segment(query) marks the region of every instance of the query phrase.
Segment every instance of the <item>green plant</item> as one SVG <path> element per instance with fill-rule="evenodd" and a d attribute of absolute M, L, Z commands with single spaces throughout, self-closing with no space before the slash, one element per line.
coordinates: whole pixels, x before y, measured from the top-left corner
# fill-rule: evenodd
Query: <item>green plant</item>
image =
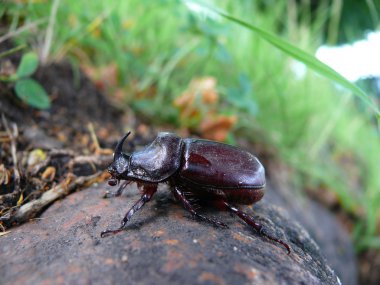
<path fill-rule="evenodd" d="M 260 37 L 288 55 L 301 62 L 311 69 L 331 80 L 350 90 L 355 94 L 370 107 L 372 108 L 380 120 L 380 112 L 375 103 L 371 101 L 367 94 L 359 87 L 349 81 L 337 72 L 319 60 L 314 56 L 311 55 L 294 45 L 284 40 L 280 37 L 259 27 L 237 18 L 226 12 L 220 10 L 214 9 L 202 4 L 198 1 L 190 0 L 183 0 L 187 5 L 196 6 L 198 12 L 203 9 L 205 13 L 212 17 L 218 15 L 245 28 L 249 29 L 250 31 L 259 35 Z"/>
<path fill-rule="evenodd" d="M 219 113 L 236 115 L 239 120 L 229 138 L 230 142 L 235 140 L 233 136 L 242 136 L 267 147 L 291 170 L 291 177 L 296 189 L 325 189 L 333 193 L 343 210 L 355 216 L 353 236 L 358 250 L 370 247 L 380 247 L 378 224 L 380 220 L 379 131 L 376 127 L 373 112 L 378 113 L 378 106 L 354 84 L 350 83 L 318 62 L 312 55 L 325 38 L 336 38 L 339 26 L 345 26 L 345 34 L 349 35 L 350 22 L 338 24 L 340 16 L 331 22 L 331 16 L 340 7 L 333 7 L 330 1 L 320 1 L 321 5 L 312 10 L 311 1 L 221 0 L 217 1 L 207 0 L 197 2 L 215 6 L 225 12 L 213 13 L 212 17 L 203 16 L 199 10 L 191 11 L 179 0 L 87 1 L 67 0 L 57 11 L 53 37 L 49 58 L 71 57 L 81 63 L 91 64 L 93 68 L 115 64 L 117 68 L 116 81 L 124 96 L 122 102 L 157 122 L 169 122 L 183 128 L 192 123 L 181 119 L 173 104 L 195 78 L 211 77 L 215 79 L 219 101 L 216 107 Z M 12 24 L 16 30 L 18 22 L 32 23 L 51 15 L 51 4 L 41 5 L 32 1 L 27 4 L 13 5 Z M 39 25 L 37 31 L 28 31 L 17 37 L 19 43 L 27 43 L 45 33 L 46 26 Z M 306 64 L 302 76 L 295 75 L 294 58 Z M 336 88 L 336 83 L 347 88 Z M 378 15 L 373 8 L 374 19 Z M 358 97 L 350 96 L 354 92 Z"/>
<path fill-rule="evenodd" d="M 14 85 L 14 88 L 16 96 L 29 105 L 36 108 L 41 109 L 46 109 L 50 107 L 50 100 L 46 92 L 42 86 L 35 80 L 30 77 L 36 70 L 38 66 L 38 56 L 33 52 L 28 52 L 23 55 L 20 63 L 15 73 L 4 76 L 0 78 L 0 80 L 15 84 Z"/>

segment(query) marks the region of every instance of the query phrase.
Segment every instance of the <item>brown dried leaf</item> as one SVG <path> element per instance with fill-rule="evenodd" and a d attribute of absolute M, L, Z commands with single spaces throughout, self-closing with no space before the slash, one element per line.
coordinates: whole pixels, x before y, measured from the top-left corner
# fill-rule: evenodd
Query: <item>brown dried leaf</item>
<path fill-rule="evenodd" d="M 174 101 L 174 106 L 179 107 L 177 108 L 183 109 L 187 107 L 188 106 L 192 106 L 195 99 L 195 95 L 193 92 L 189 92 L 185 91 L 186 92 L 183 92 L 181 96 L 177 97 Z"/>
<path fill-rule="evenodd" d="M 123 102 L 123 99 L 124 101 L 126 95 L 124 94 L 128 93 L 123 89 L 125 88 L 116 88 L 113 92 L 113 99 L 117 102 Z"/>
<path fill-rule="evenodd" d="M 136 133 L 141 134 L 139 135 L 145 136 L 149 135 L 149 134 L 151 131 L 147 125 L 142 123 L 140 124 L 139 124 L 136 130 Z"/>
<path fill-rule="evenodd" d="M 118 85 L 118 71 L 116 63 L 115 64 L 114 62 L 110 64 L 102 67 L 95 67 L 91 65 L 82 65 L 81 67 L 85 74 L 92 79 L 92 80 L 98 89 L 107 91 L 109 89 L 114 87 Z"/>
<path fill-rule="evenodd" d="M 57 138 L 60 142 L 65 143 L 67 143 L 67 137 L 65 133 L 63 132 L 58 132 L 57 134 Z"/>
<path fill-rule="evenodd" d="M 211 77 L 205 77 L 199 79 L 193 80 L 190 84 L 190 88 L 196 92 L 200 92 L 202 96 L 202 99 L 203 103 L 208 104 L 213 104 L 217 103 L 218 99 L 218 94 L 216 90 L 216 84 L 217 82 L 215 78 Z"/>
<path fill-rule="evenodd" d="M 208 104 L 215 104 L 217 101 L 219 96 L 216 90 L 216 86 L 217 82 L 215 78 L 211 77 L 205 77 L 201 78 L 193 79 L 190 83 L 188 88 L 184 91 L 182 96 L 180 97 L 189 97 L 193 99 L 196 96 L 202 95 L 202 102 Z"/>
<path fill-rule="evenodd" d="M 10 141 L 10 138 L 8 133 L 4 131 L 0 131 L 0 142 L 5 143 Z"/>
<path fill-rule="evenodd" d="M 76 138 L 79 144 L 85 146 L 91 145 L 90 144 L 91 139 L 90 135 L 86 134 L 81 134 L 76 137 Z"/>
<path fill-rule="evenodd" d="M 154 85 L 152 85 L 146 88 L 141 90 L 139 89 L 135 91 L 136 95 L 136 98 L 140 99 L 147 98 L 153 98 L 157 93 L 157 87 Z"/>
<path fill-rule="evenodd" d="M 16 73 L 16 68 L 10 60 L 5 60 L 1 62 L 0 69 L 0 76 L 7 77 L 9 77 Z"/>
<path fill-rule="evenodd" d="M 207 114 L 200 114 L 200 107 L 206 107 L 206 109 L 210 109 L 217 103 L 219 95 L 216 90 L 216 79 L 212 77 L 204 77 L 202 78 L 194 79 L 190 82 L 189 86 L 181 95 L 175 99 L 174 104 L 180 111 L 181 119 L 193 119 L 199 117 L 200 119 Z"/>
<path fill-rule="evenodd" d="M 98 148 L 95 150 L 95 154 L 98 155 L 111 155 L 113 154 L 113 150 L 108 148 Z"/>
<path fill-rule="evenodd" d="M 99 127 L 96 133 L 98 138 L 103 139 L 101 140 L 105 140 L 107 139 L 111 136 L 110 131 L 108 128 L 104 127 Z"/>
<path fill-rule="evenodd" d="M 48 166 L 50 167 L 47 167 L 43 173 L 42 172 L 41 178 L 46 181 L 49 181 L 50 182 L 54 180 L 56 173 L 56 168 L 52 166 Z"/>
<path fill-rule="evenodd" d="M 22 192 L 17 202 L 17 206 L 20 206 L 24 200 L 24 197 Z"/>
<path fill-rule="evenodd" d="M 11 175 L 10 171 L 5 168 L 4 164 L 1 164 L 0 167 L 0 185 L 7 185 L 10 181 Z"/>
<path fill-rule="evenodd" d="M 225 140 L 228 133 L 231 129 L 236 123 L 237 121 L 237 116 L 232 116 L 220 115 L 216 117 L 209 117 L 205 119 L 205 120 L 201 122 L 200 129 L 202 136 L 203 137 L 212 140 L 220 141 L 224 141 Z"/>

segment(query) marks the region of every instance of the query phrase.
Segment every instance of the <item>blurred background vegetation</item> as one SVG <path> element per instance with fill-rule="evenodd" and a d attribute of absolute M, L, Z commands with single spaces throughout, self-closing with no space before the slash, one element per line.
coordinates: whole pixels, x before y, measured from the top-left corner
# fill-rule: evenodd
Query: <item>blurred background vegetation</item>
<path fill-rule="evenodd" d="M 377 0 L 360 1 L 324 0 L 252 1 L 248 0 L 188 1 L 172 0 L 86 1 L 64 0 L 7 1 L 0 5 L 0 17 L 3 29 L 0 34 L 0 42 L 8 38 L 12 39 L 16 46 L 27 46 L 25 53 L 31 49 L 38 54 L 41 64 L 68 58 L 76 67 L 81 67 L 105 93 L 126 110 L 130 108 L 154 124 L 169 124 L 207 138 L 236 143 L 237 138 L 244 138 L 269 153 L 286 166 L 295 189 L 305 189 L 334 207 L 340 207 L 353 221 L 352 235 L 358 250 L 370 247 L 380 248 L 380 153 L 379 130 L 376 119 L 379 97 L 367 84 L 361 84 L 370 98 L 353 96 L 353 91 L 339 86 L 333 76 L 321 69 L 316 73 L 281 50 L 281 38 L 312 55 L 323 44 L 335 45 L 348 42 L 364 37 L 366 32 L 378 28 L 380 6 Z M 239 21 L 251 24 L 272 35 L 275 42 L 280 39 L 279 48 L 263 38 L 262 34 L 206 8 L 204 4 L 224 11 Z"/>

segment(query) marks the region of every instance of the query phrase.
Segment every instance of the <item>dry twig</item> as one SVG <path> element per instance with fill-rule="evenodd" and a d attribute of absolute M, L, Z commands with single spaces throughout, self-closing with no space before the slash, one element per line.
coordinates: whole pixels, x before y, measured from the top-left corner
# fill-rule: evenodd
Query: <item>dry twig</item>
<path fill-rule="evenodd" d="M 12 131 L 11 131 L 7 121 L 3 113 L 2 116 L 2 121 L 8 135 L 10 139 L 11 147 L 11 153 L 13 162 L 14 174 L 14 193 L 18 193 L 21 191 L 20 186 L 20 173 L 18 168 L 17 151 L 16 143 L 16 139 L 18 136 L 18 132 L 17 125 L 13 123 L 12 124 Z"/>
<path fill-rule="evenodd" d="M 39 20 L 27 24 L 13 31 L 8 32 L 8 33 L 1 37 L 0 38 L 0 43 L 8 39 L 16 36 L 28 30 L 30 30 L 47 21 L 45 20 L 47 19 L 39 19 Z"/>
<path fill-rule="evenodd" d="M 57 185 L 49 190 L 43 193 L 41 197 L 37 199 L 25 204 L 18 208 L 14 214 L 11 218 L 12 222 L 21 223 L 26 221 L 37 216 L 45 207 L 49 205 L 53 202 L 73 192 L 80 187 L 84 187 L 95 182 L 104 180 L 103 176 L 105 172 L 98 172 L 92 175 L 76 177 L 73 175 L 69 175 L 66 180 Z"/>

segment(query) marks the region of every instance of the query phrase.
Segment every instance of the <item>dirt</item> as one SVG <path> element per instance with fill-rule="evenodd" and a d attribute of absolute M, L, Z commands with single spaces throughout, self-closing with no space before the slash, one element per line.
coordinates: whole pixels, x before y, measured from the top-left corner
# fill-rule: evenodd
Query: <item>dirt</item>
<path fill-rule="evenodd" d="M 17 205 L 23 205 L 39 198 L 47 190 L 74 180 L 79 177 L 85 177 L 99 172 L 99 178 L 92 182 L 105 179 L 100 175 L 112 159 L 112 150 L 124 128 L 126 121 L 121 110 L 117 108 L 101 93 L 95 87 L 82 73 L 67 62 L 61 62 L 39 67 L 33 78 L 42 84 L 52 101 L 52 107 L 48 110 L 37 110 L 25 104 L 15 96 L 12 84 L 0 82 L 0 112 L 2 116 L 0 123 L 1 138 L 0 169 L 2 179 L 0 197 L 0 225 L 5 230 L 20 222 L 15 217 L 17 210 Z M 20 60 L 20 54 L 14 54 L 8 57 L 0 59 L 0 68 L 6 66 L 11 69 L 15 69 Z M 0 52 L 9 49 L 10 44 L 1 45 Z M 39 214 L 43 209 L 35 210 L 33 215 Z M 136 134 L 137 139 L 142 137 Z"/>

